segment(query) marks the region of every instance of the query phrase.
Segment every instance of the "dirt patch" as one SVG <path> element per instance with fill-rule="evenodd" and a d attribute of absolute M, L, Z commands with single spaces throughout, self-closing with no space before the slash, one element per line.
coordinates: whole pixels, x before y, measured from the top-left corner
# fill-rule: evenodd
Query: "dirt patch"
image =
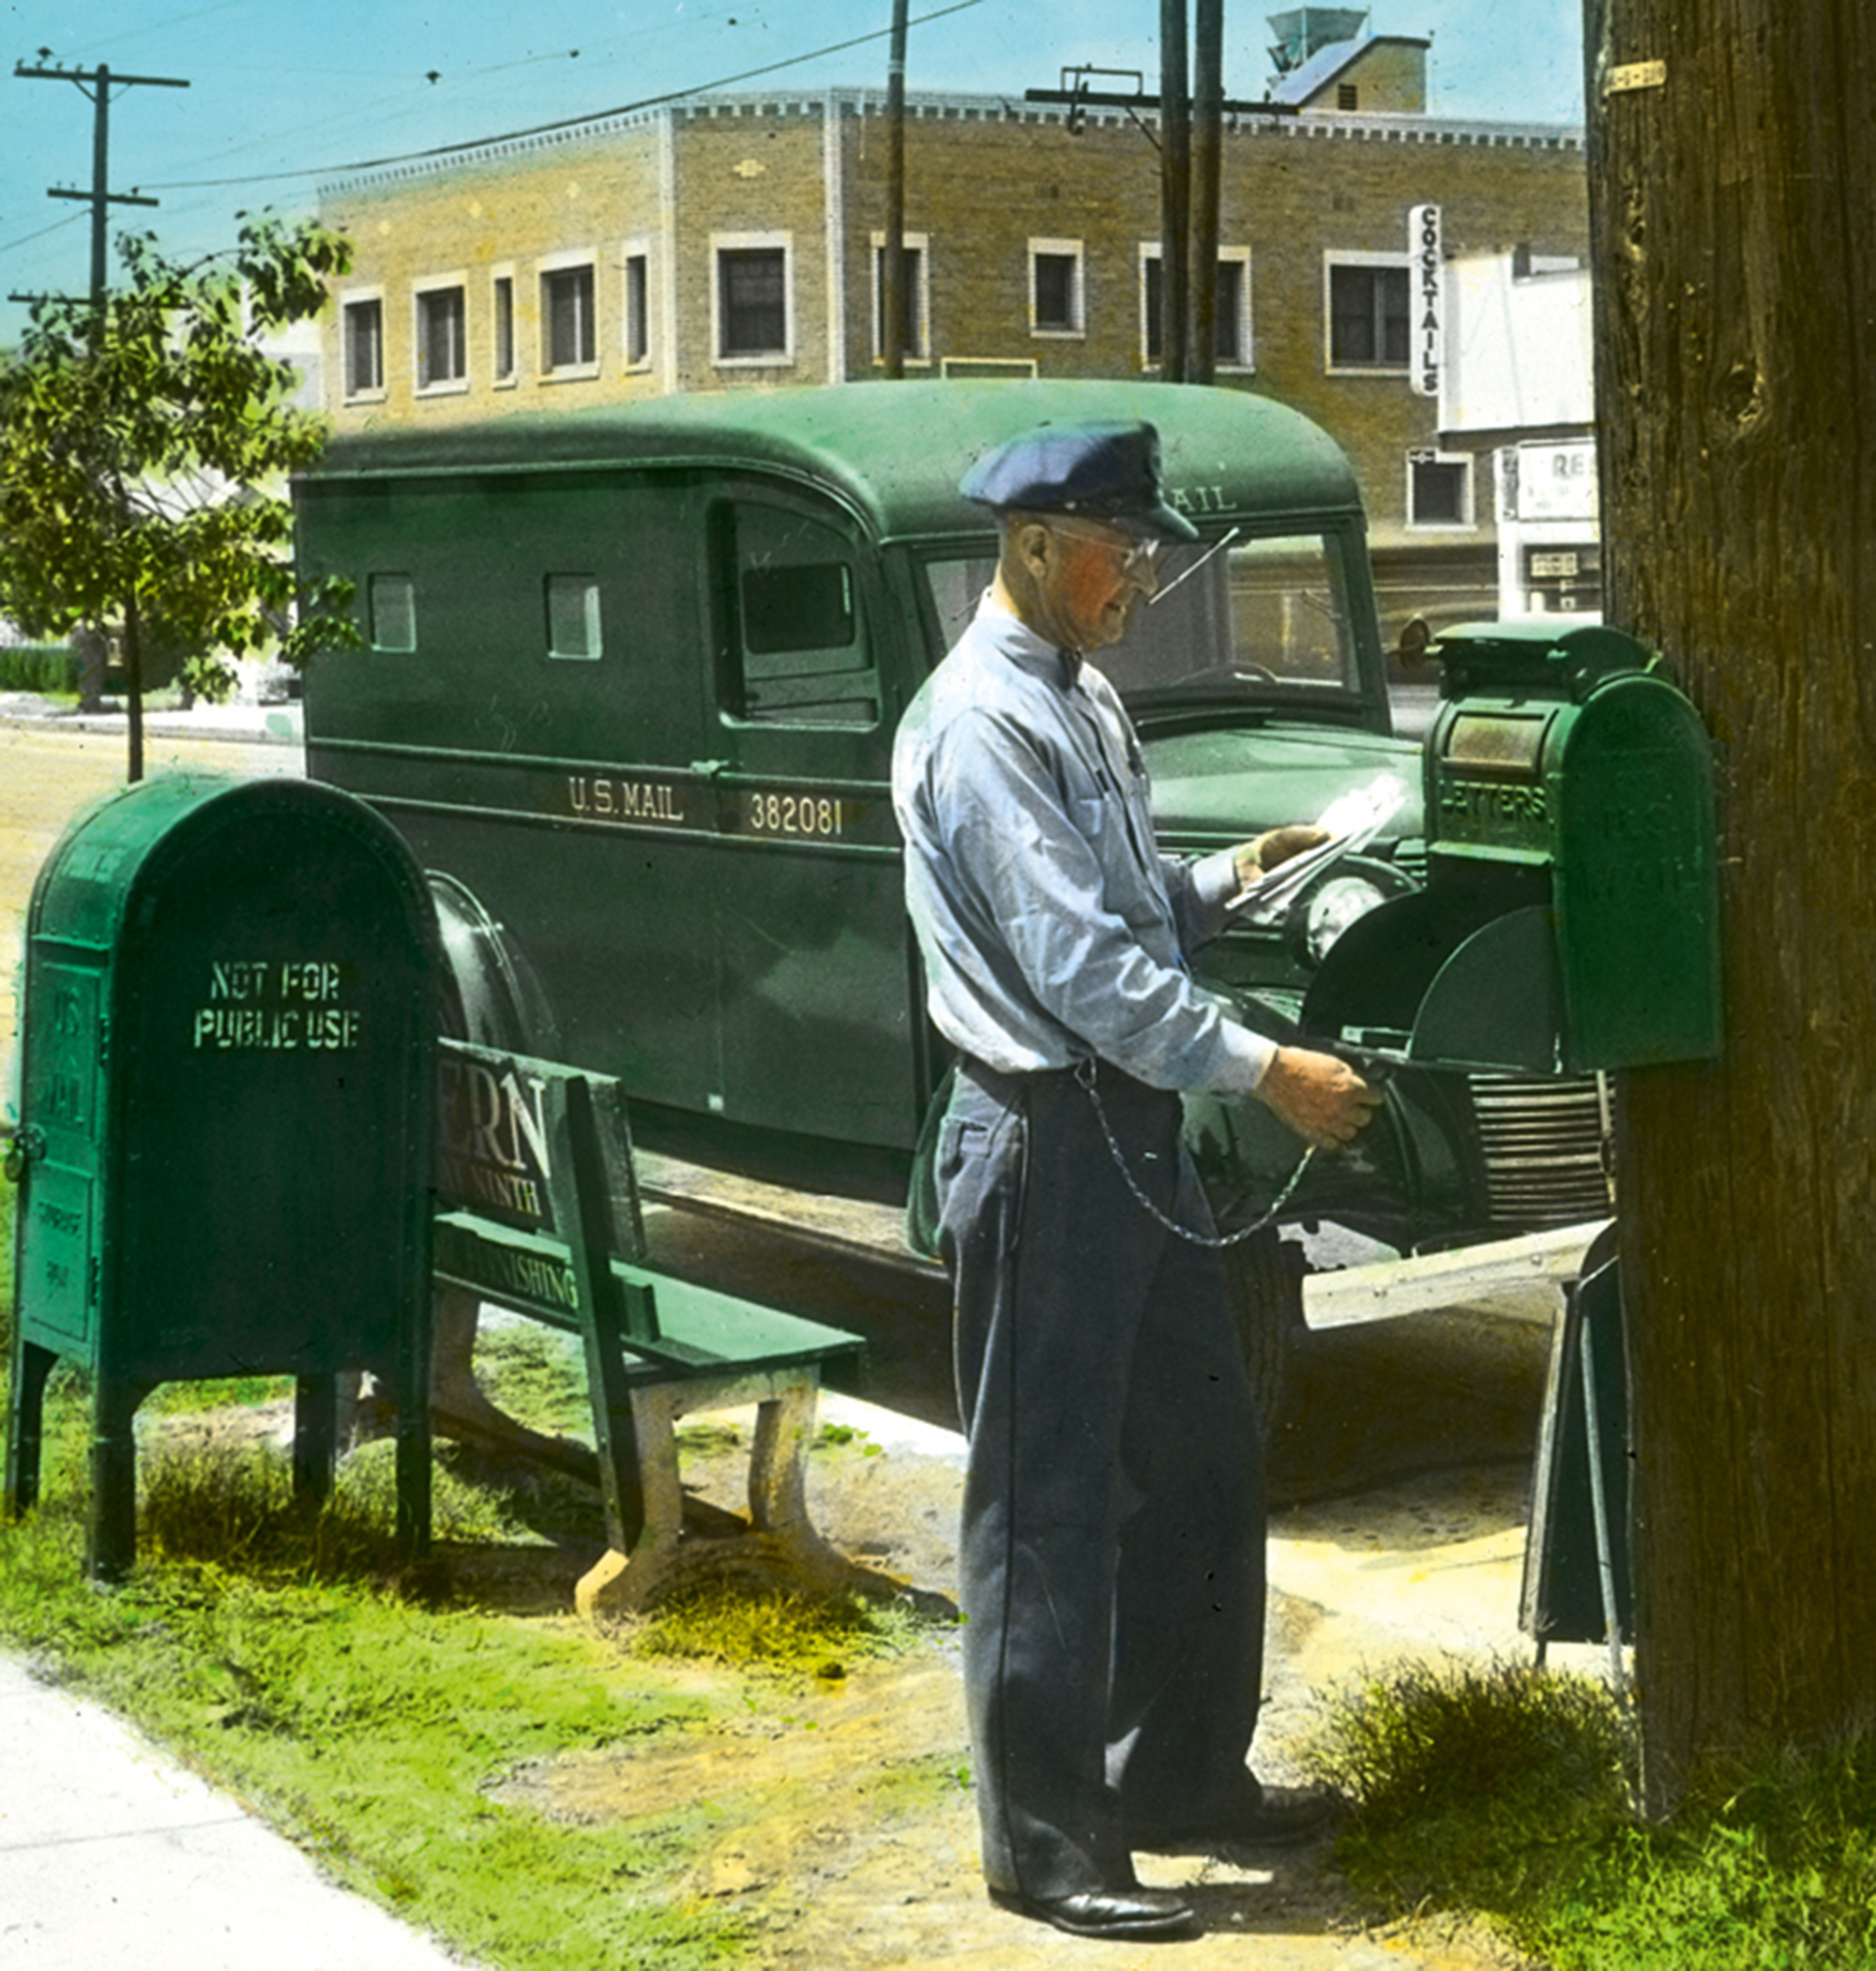
<path fill-rule="evenodd" d="M 506 1777 L 493 1797 L 569 1820 L 707 1820 L 710 1831 L 685 1890 L 704 1902 L 734 1909 L 749 1927 L 759 1963 L 825 1971 L 881 1971 L 938 1962 L 991 1971 L 1086 1961 L 1090 1946 L 992 1908 L 982 1887 L 958 1643 L 942 1636 L 904 1660 L 842 1662 L 840 1675 L 779 1681 L 704 1666 L 697 1673 L 719 1698 L 719 1723 L 535 1765 Z M 1142 1880 L 1189 1888 L 1207 1926 L 1203 1940 L 1157 1948 L 1211 1967 L 1257 1966 L 1259 1971 L 1487 1971 L 1520 1963 L 1490 1937 L 1458 1928 L 1368 1933 L 1324 1844 L 1250 1872 L 1198 1859 L 1140 1857 Z M 957 1510 L 962 1478 L 954 1462 L 907 1449 L 852 1444 L 814 1451 L 809 1464 L 815 1522 L 847 1554 L 934 1598 L 955 1594 Z M 1277 1781 L 1296 1779 L 1296 1739 L 1316 1719 L 1307 1667 L 1338 1625 L 1328 1610 L 1304 1598 L 1273 1591 L 1269 1642 L 1271 1704 L 1260 1740 L 1259 1769 Z M 742 1447 L 722 1445 L 686 1458 L 686 1483 L 717 1506 L 734 1507 Z M 1426 1538 L 1472 1527 L 1462 1508 L 1404 1504 L 1397 1512 Z"/>
<path fill-rule="evenodd" d="M 697 1857 L 678 1891 L 742 1920 L 756 1964 L 828 1971 L 905 1971 L 938 1961 L 979 1971 L 1086 1963 L 1091 1946 L 991 1907 L 981 1877 L 958 1640 L 940 1625 L 908 1656 L 829 1658 L 815 1675 L 776 1676 L 705 1661 L 678 1672 L 682 1683 L 709 1699 L 712 1723 L 681 1725 L 617 1746 L 538 1762 L 497 1777 L 490 1797 L 573 1823 L 665 1824 Z M 1515 1480 L 1488 1471 L 1359 1501 L 1331 1501 L 1282 1516 L 1280 1550 L 1322 1571 L 1323 1596 L 1272 1589 L 1259 1771 L 1278 1783 L 1301 1778 L 1296 1751 L 1319 1715 L 1317 1681 L 1390 1654 L 1400 1642 L 1379 1615 L 1391 1572 L 1421 1577 L 1445 1556 L 1461 1576 L 1515 1536 Z M 1250 1871 L 1188 1858 L 1139 1857 L 1143 1881 L 1188 1888 L 1207 1926 L 1204 1938 L 1153 1953 L 1229 1971 L 1506 1971 L 1521 1960 L 1484 1933 L 1460 1925 L 1368 1931 L 1325 1843 Z M 814 1523 L 885 1594 L 897 1585 L 930 1611 L 956 1596 L 956 1534 L 962 1477 L 955 1453 L 888 1441 L 850 1426 L 844 1442 L 816 1446 L 808 1462 Z M 591 1549 L 550 1545 L 441 1552 L 438 1561 L 461 1590 L 511 1611 L 563 1621 Z M 686 1487 L 717 1527 L 742 1507 L 749 1433 L 747 1418 L 703 1419 L 682 1459 Z M 151 1420 L 176 1448 L 290 1433 L 291 1404 Z M 729 1574 L 734 1538 L 699 1542 L 699 1570 Z M 614 1626 L 620 1647 L 630 1647 L 638 1624 Z"/>

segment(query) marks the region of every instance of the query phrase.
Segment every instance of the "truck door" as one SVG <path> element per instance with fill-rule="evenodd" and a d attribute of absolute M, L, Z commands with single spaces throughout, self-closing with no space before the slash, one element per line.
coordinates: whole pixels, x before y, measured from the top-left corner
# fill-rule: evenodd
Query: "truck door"
<path fill-rule="evenodd" d="M 752 480 L 729 488 L 714 504 L 706 532 L 714 614 L 717 773 L 725 857 L 716 892 L 722 1111 L 730 1119 L 862 1144 L 909 1148 L 917 1129 L 911 997 L 899 836 L 889 802 L 892 732 L 909 690 L 914 634 L 886 610 L 878 561 L 858 523 L 832 504 Z"/>

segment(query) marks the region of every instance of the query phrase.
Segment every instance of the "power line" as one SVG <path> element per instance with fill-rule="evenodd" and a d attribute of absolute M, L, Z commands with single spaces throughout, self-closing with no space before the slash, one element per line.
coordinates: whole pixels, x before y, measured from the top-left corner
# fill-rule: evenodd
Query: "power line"
<path fill-rule="evenodd" d="M 889 26 L 727 77 L 655 96 L 613 108 L 490 136 L 345 164 L 203 180 L 160 182 L 154 189 L 163 190 L 224 188 L 319 177 L 339 177 L 399 164 L 449 156 L 623 115 L 734 85 L 889 37 L 893 30 Z M 983 4 L 983 0 L 955 0 L 953 4 L 914 18 L 907 25 L 922 24 Z"/>

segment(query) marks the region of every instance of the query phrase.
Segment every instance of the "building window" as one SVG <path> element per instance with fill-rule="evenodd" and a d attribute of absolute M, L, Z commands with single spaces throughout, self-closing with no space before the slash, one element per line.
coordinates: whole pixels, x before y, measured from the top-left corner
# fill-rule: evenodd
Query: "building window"
<path fill-rule="evenodd" d="M 1032 239 L 1029 244 L 1031 276 L 1030 280 L 1031 332 L 1038 334 L 1082 334 L 1084 327 L 1084 293 L 1082 243 L 1078 240 Z"/>
<path fill-rule="evenodd" d="M 1218 367 L 1235 369 L 1251 367 L 1248 249 L 1221 249 L 1217 269 L 1214 360 Z M 1157 365 L 1162 359 L 1163 307 L 1163 264 L 1157 247 L 1142 249 L 1142 343 L 1146 366 Z"/>
<path fill-rule="evenodd" d="M 926 271 L 926 235 L 905 235 L 903 254 L 906 298 L 906 334 L 902 348 L 905 359 L 929 362 L 930 355 Z M 873 292 L 872 351 L 875 361 L 884 358 L 886 347 L 885 318 L 885 241 L 882 233 L 872 235 Z"/>
<path fill-rule="evenodd" d="M 465 293 L 460 284 L 419 291 L 416 296 L 416 384 L 419 390 L 457 387 L 467 381 Z"/>
<path fill-rule="evenodd" d="M 594 267 L 590 262 L 543 270 L 540 282 L 544 371 L 549 374 L 574 372 L 590 373 L 597 364 Z"/>
<path fill-rule="evenodd" d="M 628 367 L 642 367 L 648 363 L 650 355 L 648 255 L 641 251 L 627 254 L 624 265 L 624 356 Z"/>
<path fill-rule="evenodd" d="M 494 278 L 492 284 L 492 350 L 493 376 L 497 383 L 513 383 L 516 375 L 516 354 L 514 311 L 514 284 L 512 277 L 504 275 Z"/>
<path fill-rule="evenodd" d="M 383 306 L 378 297 L 345 302 L 342 310 L 344 394 L 353 398 L 382 393 L 384 387 Z"/>
<path fill-rule="evenodd" d="M 786 243 L 760 242 L 717 243 L 716 346 L 719 362 L 789 360 L 792 350 L 788 253 Z"/>
<path fill-rule="evenodd" d="M 1355 112 L 1358 108 L 1358 86 L 1352 83 L 1342 83 L 1338 85 L 1338 111 L 1348 113 Z"/>
<path fill-rule="evenodd" d="M 1333 368 L 1406 370 L 1410 353 L 1410 273 L 1403 255 L 1398 260 L 1333 261 L 1327 265 L 1329 366 Z"/>
<path fill-rule="evenodd" d="M 599 585 L 595 576 L 551 574 L 546 577 L 548 651 L 551 658 L 566 660 L 597 660 L 602 655 Z"/>
<path fill-rule="evenodd" d="M 1470 454 L 1444 454 L 1430 450 L 1417 450 L 1408 453 L 1408 524 L 1417 527 L 1470 527 L 1473 523 L 1473 460 Z"/>

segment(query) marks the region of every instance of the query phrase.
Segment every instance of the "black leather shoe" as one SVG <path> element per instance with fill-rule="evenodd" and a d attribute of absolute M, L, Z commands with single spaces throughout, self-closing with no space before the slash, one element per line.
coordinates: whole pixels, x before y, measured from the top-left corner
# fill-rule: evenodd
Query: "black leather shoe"
<path fill-rule="evenodd" d="M 1269 1788 L 1256 1801 L 1220 1816 L 1197 1823 L 1131 1830 L 1130 1845 L 1138 1850 L 1166 1854 L 1206 1855 L 1231 1860 L 1237 1852 L 1299 1845 L 1327 1831 L 1341 1804 L 1332 1793 Z"/>
<path fill-rule="evenodd" d="M 1190 1938 L 1202 1933 L 1197 1912 L 1175 1892 L 1136 1887 L 1124 1889 L 1086 1891 L 1057 1897 L 1030 1896 L 1018 1891 L 990 1888 L 990 1900 L 999 1907 L 1049 1924 L 1070 1934 L 1083 1938 L 1142 1942 Z"/>

